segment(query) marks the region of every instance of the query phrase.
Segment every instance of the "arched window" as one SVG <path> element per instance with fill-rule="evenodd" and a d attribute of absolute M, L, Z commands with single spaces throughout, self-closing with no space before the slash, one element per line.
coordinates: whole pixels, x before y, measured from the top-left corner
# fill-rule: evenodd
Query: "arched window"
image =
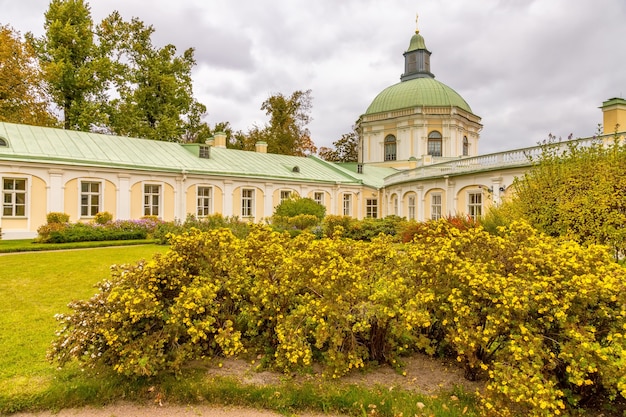
<path fill-rule="evenodd" d="M 462 151 L 462 155 L 464 156 L 468 156 L 469 154 L 469 144 L 468 140 L 466 136 L 463 137 L 463 142 L 462 147 L 463 145 Z"/>
<path fill-rule="evenodd" d="M 395 136 L 391 135 L 387 135 L 385 138 L 384 145 L 384 160 L 387 161 L 395 161 L 397 157 L 396 152 L 396 140 Z"/>
<path fill-rule="evenodd" d="M 442 136 L 440 132 L 436 131 L 431 131 L 428 136 L 428 155 L 438 157 L 442 157 Z"/>
<path fill-rule="evenodd" d="M 1 146 L 5 147 L 8 146 L 7 142 L 4 138 L 0 137 L 0 146 Z"/>

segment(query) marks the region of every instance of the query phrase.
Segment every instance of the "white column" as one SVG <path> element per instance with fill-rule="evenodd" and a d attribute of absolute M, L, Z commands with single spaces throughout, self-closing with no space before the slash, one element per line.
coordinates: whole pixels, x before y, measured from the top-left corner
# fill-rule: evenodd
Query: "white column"
<path fill-rule="evenodd" d="M 131 214 L 131 200 L 130 179 L 130 175 L 120 174 L 118 175 L 117 198 L 117 219 L 130 219 Z"/>
<path fill-rule="evenodd" d="M 240 217 L 242 212 L 233 213 L 233 199 L 234 185 L 232 181 L 224 181 L 224 185 L 223 190 L 224 188 L 223 202 L 222 215 L 225 217 L 232 216 L 236 216 Z"/>
<path fill-rule="evenodd" d="M 53 169 L 49 169 L 49 178 L 50 178 L 48 187 L 48 205 L 47 212 L 64 212 L 64 195 L 63 174 L 63 170 Z"/>

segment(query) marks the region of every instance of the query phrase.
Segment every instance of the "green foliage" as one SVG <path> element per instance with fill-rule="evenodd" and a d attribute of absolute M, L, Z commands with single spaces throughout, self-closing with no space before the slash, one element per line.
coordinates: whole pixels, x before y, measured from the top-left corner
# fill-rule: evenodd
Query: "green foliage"
<path fill-rule="evenodd" d="M 88 366 L 106 365 L 125 375 L 150 375 L 179 370 L 187 360 L 218 355 L 235 355 L 242 351 L 268 353 L 273 366 L 285 371 L 310 368 L 315 360 L 321 362 L 327 375 L 338 376 L 372 362 L 398 364 L 402 354 L 418 350 L 433 354 L 452 354 L 465 368 L 468 379 L 488 379 L 481 405 L 485 414 L 507 415 L 514 410 L 525 415 L 551 415 L 567 412 L 592 399 L 612 401 L 619 396 L 626 398 L 626 378 L 622 364 L 626 349 L 626 273 L 601 246 L 583 247 L 539 234 L 526 224 L 514 223 L 491 234 L 479 227 L 464 228 L 445 220 L 427 223 L 409 244 L 400 244 L 384 233 L 368 242 L 339 237 L 317 239 L 307 232 L 294 237 L 255 225 L 245 239 L 238 239 L 227 229 L 202 232 L 196 230 L 171 238 L 172 250 L 150 261 L 116 269 L 91 300 L 72 303 L 72 313 L 59 316 L 62 326 L 49 357 L 63 365 L 75 357 Z"/>
<path fill-rule="evenodd" d="M 153 233 L 153 237 L 158 240 L 161 244 L 167 244 L 171 236 L 178 235 L 191 231 L 191 229 L 196 229 L 202 231 L 208 231 L 221 228 L 229 228 L 233 234 L 240 239 L 244 238 L 248 235 L 250 228 L 250 223 L 242 220 L 235 216 L 225 217 L 218 213 L 212 215 L 198 218 L 192 214 L 188 214 L 184 222 L 177 221 L 167 222 L 160 222 Z"/>
<path fill-rule="evenodd" d="M 63 114 L 65 129 L 89 131 L 93 125 L 100 125 L 103 121 L 103 115 L 97 101 L 106 92 L 109 66 L 108 60 L 102 56 L 94 40 L 94 29 L 89 6 L 84 0 L 52 0 L 46 13 L 44 25 L 45 35 L 37 40 L 30 34 L 26 35 L 36 51 L 50 95 Z"/>
<path fill-rule="evenodd" d="M 341 138 L 333 143 L 333 148 L 322 147 L 319 151 L 319 156 L 326 161 L 337 162 L 357 162 L 358 158 L 358 146 L 359 140 L 358 133 L 354 130 L 349 133 L 343 134 Z"/>
<path fill-rule="evenodd" d="M 319 222 L 323 219 L 325 215 L 326 208 L 310 198 L 294 197 L 282 201 L 275 209 L 274 214 L 274 219 L 279 218 L 292 218 L 301 215 L 310 215 L 315 217 Z"/>
<path fill-rule="evenodd" d="M 94 221 L 95 223 L 100 225 L 104 225 L 110 222 L 112 222 L 114 216 L 110 213 L 105 211 L 106 212 L 98 212 L 94 217 Z"/>
<path fill-rule="evenodd" d="M 70 218 L 68 214 L 60 212 L 51 212 L 46 215 L 46 219 L 48 224 L 61 224 L 68 223 Z"/>
<path fill-rule="evenodd" d="M 542 153 L 536 164 L 523 176 L 514 183 L 515 195 L 514 202 L 518 215 L 540 230 L 552 236 L 560 236 L 577 241 L 582 244 L 604 244 L 610 246 L 614 252 L 616 258 L 623 256 L 626 249 L 626 161 L 626 145 L 615 138 L 606 140 L 606 144 L 599 139 L 586 147 L 574 141 L 565 145 L 551 141 L 543 145 Z"/>
<path fill-rule="evenodd" d="M 41 70 L 37 64 L 37 60 L 31 45 L 21 39 L 20 34 L 7 25 L 0 25 L 0 81 L 0 122 L 6 122 L 45 126 L 56 126 L 56 120 L 49 110 L 49 99 L 45 92 Z"/>
<path fill-rule="evenodd" d="M 38 236 L 35 242 L 42 243 L 58 243 L 100 241 L 131 240 L 146 239 L 154 233 L 161 221 L 157 219 L 144 218 L 136 221 L 130 220 L 119 220 L 115 222 L 107 222 L 106 224 L 92 223 L 61 223 L 55 222 L 40 226 L 38 229 Z M 55 215 L 64 213 L 49 213 Z"/>

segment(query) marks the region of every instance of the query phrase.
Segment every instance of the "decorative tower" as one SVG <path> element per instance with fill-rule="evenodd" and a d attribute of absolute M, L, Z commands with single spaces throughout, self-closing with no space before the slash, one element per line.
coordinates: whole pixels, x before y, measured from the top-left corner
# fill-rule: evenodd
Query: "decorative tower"
<path fill-rule="evenodd" d="M 425 77 L 434 78 L 434 75 L 430 71 L 430 58 L 431 52 L 426 47 L 424 39 L 419 33 L 419 29 L 417 26 L 418 18 L 416 15 L 416 28 L 415 33 L 410 40 L 410 44 L 406 52 L 404 52 L 405 64 L 405 72 L 401 77 L 401 81 L 406 81 L 416 78 Z"/>

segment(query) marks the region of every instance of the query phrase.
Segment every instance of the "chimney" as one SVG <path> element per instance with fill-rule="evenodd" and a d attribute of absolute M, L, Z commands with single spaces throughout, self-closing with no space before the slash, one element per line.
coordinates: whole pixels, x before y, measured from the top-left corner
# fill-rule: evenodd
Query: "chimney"
<path fill-rule="evenodd" d="M 255 151 L 259 153 L 267 153 L 268 144 L 264 141 L 257 141 L 255 144 Z"/>
<path fill-rule="evenodd" d="M 216 132 L 214 136 L 214 144 L 213 146 L 217 148 L 226 148 L 226 134 L 223 132 Z"/>

